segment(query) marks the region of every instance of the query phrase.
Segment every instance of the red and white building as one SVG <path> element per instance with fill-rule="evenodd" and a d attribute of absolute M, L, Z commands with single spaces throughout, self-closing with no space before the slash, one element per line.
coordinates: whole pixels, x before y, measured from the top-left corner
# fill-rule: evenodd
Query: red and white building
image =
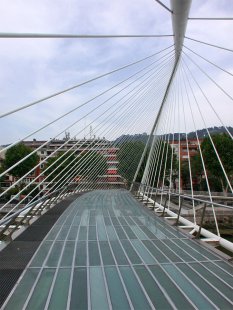
<path fill-rule="evenodd" d="M 23 181 L 26 185 L 27 184 L 36 179 L 36 183 L 42 183 L 41 188 L 46 185 L 46 182 L 43 183 L 44 177 L 42 172 L 46 165 L 47 157 L 56 157 L 60 153 L 69 151 L 75 153 L 73 154 L 78 155 L 82 152 L 94 151 L 103 154 L 107 161 L 107 166 L 106 175 L 99 176 L 96 181 L 98 183 L 110 185 L 124 185 L 123 179 L 118 173 L 118 166 L 117 153 L 120 148 L 113 147 L 111 142 L 105 139 L 83 139 L 75 140 L 77 139 L 69 140 L 64 139 L 60 140 L 50 140 L 48 144 L 46 140 L 38 140 L 34 139 L 30 141 L 22 142 L 33 150 L 38 149 L 37 154 L 41 163 L 35 170 L 33 173 L 28 175 Z M 1 187 L 8 187 L 14 183 L 17 179 L 11 175 L 7 175 Z M 77 175 L 72 182 L 78 182 L 82 181 L 82 176 Z M 4 154 L 1 159 L 4 160 Z"/>

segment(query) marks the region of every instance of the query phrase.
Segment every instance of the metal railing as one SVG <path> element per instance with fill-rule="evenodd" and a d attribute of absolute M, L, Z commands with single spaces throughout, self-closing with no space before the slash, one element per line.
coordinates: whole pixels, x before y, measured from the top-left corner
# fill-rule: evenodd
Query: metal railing
<path fill-rule="evenodd" d="M 205 199 L 193 197 L 186 194 L 176 192 L 166 189 L 155 188 L 138 183 L 134 183 L 132 187 L 132 192 L 135 196 L 137 198 L 154 210 L 159 209 L 161 216 L 165 216 L 165 214 L 169 214 L 171 218 L 175 221 L 174 225 L 178 226 L 180 222 L 185 226 L 192 228 L 190 233 L 197 239 L 203 236 L 210 239 L 218 241 L 224 247 L 233 252 L 233 243 L 223 238 L 219 235 L 216 235 L 210 231 L 204 228 L 204 223 L 208 206 L 213 207 L 217 210 L 220 208 L 224 208 L 224 210 L 232 211 L 232 217 L 233 215 L 233 206 L 229 206 L 213 201 Z M 194 205 L 195 207 L 194 212 L 196 212 L 196 208 L 201 205 L 202 210 L 200 216 L 200 220 L 198 224 L 196 222 L 188 220 L 182 216 L 182 208 L 184 208 L 184 202 L 187 201 L 190 203 L 190 207 Z M 168 202 L 175 198 L 177 202 L 177 208 L 169 208 Z M 157 202 L 158 195 L 160 196 L 160 200 Z"/>
<path fill-rule="evenodd" d="M 68 193 L 70 187 L 66 187 L 61 189 L 56 190 L 36 200 L 31 203 L 26 204 L 23 208 L 17 209 L 17 211 L 9 212 L 0 220 L 0 240 L 6 240 L 11 239 L 12 234 L 22 226 L 25 225 L 29 225 L 30 221 L 33 217 L 41 215 L 46 208 L 50 208 L 52 204 L 56 204 L 59 200 L 74 192 Z"/>

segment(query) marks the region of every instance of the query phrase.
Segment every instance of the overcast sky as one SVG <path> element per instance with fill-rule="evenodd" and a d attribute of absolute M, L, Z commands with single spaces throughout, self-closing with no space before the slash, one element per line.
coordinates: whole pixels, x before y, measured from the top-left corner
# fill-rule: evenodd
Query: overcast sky
<path fill-rule="evenodd" d="M 164 38 L 90 39 L 0 39 L 0 105 L 1 113 L 8 111 L 94 77 L 152 54 L 173 44 L 173 38 Z M 52 0 L 12 0 L 0 0 L 0 32 L 89 34 L 172 34 L 171 14 L 153 0 Z M 85 101 L 119 80 L 124 75 L 118 74 L 118 76 L 105 78 L 102 82 L 94 83 L 10 116 L 0 120 L 0 144 L 10 143 L 23 137 L 30 132 L 36 129 Z M 193 21 L 189 20 L 186 36 L 190 37 L 233 49 L 232 31 L 233 21 Z M 226 125 L 232 125 L 232 100 L 224 94 L 194 66 L 190 62 L 190 67 L 201 84 L 212 103 Z M 225 0 L 193 0 L 190 17 L 233 17 L 233 1 Z M 232 53 L 205 46 L 185 39 L 185 45 L 227 70 L 233 72 Z M 187 52 L 204 69 L 233 97 L 232 77 L 206 63 L 195 56 Z M 76 113 L 69 118 L 67 122 L 55 124 L 40 134 L 34 135 L 38 139 L 47 139 L 53 136 L 60 130 L 85 112 L 84 110 L 80 114 Z M 133 130 L 137 133 L 148 131 L 153 119 L 152 115 L 149 123 L 144 119 L 135 126 Z M 207 125 L 221 125 L 210 115 L 207 119 Z M 208 110 L 200 101 L 204 114 L 208 114 Z M 162 0 L 166 5 L 170 6 L 170 1 Z M 88 118 L 83 120 L 81 126 L 88 122 Z M 203 128 L 201 121 L 197 127 Z"/>

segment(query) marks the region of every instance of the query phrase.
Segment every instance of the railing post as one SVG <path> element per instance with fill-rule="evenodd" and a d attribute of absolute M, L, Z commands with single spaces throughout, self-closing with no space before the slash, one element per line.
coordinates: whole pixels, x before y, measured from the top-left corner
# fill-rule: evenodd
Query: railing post
<path fill-rule="evenodd" d="M 182 197 L 181 196 L 180 207 L 179 205 L 178 215 L 176 221 L 176 225 L 178 225 L 179 221 L 179 219 L 181 211 L 184 198 Z"/>
<path fill-rule="evenodd" d="M 167 202 L 168 200 L 168 192 L 166 195 L 164 206 L 163 211 L 161 216 L 164 216 Z"/>
<path fill-rule="evenodd" d="M 202 216 L 201 217 L 201 221 L 199 227 L 199 229 L 196 236 L 194 237 L 197 239 L 199 239 L 201 234 L 201 230 L 202 228 L 205 215 L 206 208 L 207 204 L 205 202 L 203 209 Z"/>

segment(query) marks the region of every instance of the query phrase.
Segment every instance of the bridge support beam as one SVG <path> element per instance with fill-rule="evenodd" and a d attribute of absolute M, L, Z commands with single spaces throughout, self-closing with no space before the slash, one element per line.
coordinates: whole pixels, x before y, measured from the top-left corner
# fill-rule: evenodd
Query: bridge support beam
<path fill-rule="evenodd" d="M 177 70 L 178 66 L 183 45 L 184 38 L 186 30 L 188 18 L 192 0 L 171 0 L 172 16 L 172 22 L 173 28 L 175 49 L 176 57 L 173 70 L 170 77 L 165 93 L 158 112 L 153 126 L 139 163 L 133 179 L 131 184 L 130 191 L 132 191 L 133 185 L 136 180 L 138 174 L 146 154 L 150 143 L 151 138 L 153 137 L 153 141 L 152 145 L 143 176 L 141 183 L 144 183 L 148 170 L 150 161 L 152 154 L 153 147 L 155 140 L 154 132 L 158 124 L 158 122 L 171 87 L 173 81 Z"/>
<path fill-rule="evenodd" d="M 173 30 L 176 55 L 177 60 L 179 58 L 182 50 L 184 38 L 186 30 L 188 18 L 192 0 L 171 0 L 172 20 Z"/>

